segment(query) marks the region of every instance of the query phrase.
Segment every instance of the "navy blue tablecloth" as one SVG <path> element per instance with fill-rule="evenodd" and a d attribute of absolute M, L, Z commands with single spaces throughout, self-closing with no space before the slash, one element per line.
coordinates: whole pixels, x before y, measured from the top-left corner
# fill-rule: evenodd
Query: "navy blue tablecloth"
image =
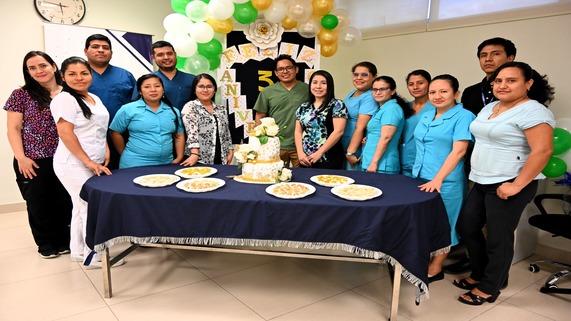
<path fill-rule="evenodd" d="M 128 241 L 137 243 L 154 242 L 201 245 L 266 246 L 287 246 L 295 248 L 344 250 L 369 258 L 384 259 L 394 264 L 396 259 L 403 267 L 403 277 L 420 288 L 421 294 L 427 294 L 427 271 L 431 254 L 447 251 L 450 244 L 450 228 L 443 203 L 438 193 L 426 193 L 418 190 L 419 181 L 404 176 L 348 171 L 337 171 L 303 168 L 293 169 L 293 181 L 313 184 L 317 191 L 308 197 L 292 200 L 279 199 L 264 192 L 268 185 L 249 184 L 237 182 L 227 176 L 241 174 L 235 166 L 213 165 L 219 171 L 212 176 L 226 181 L 225 186 L 214 191 L 203 193 L 190 193 L 177 189 L 174 185 L 158 188 L 146 188 L 133 183 L 134 178 L 145 174 L 172 173 L 183 167 L 176 165 L 166 165 L 115 170 L 111 176 L 92 177 L 84 184 L 80 196 L 88 202 L 87 245 L 99 252 L 117 243 Z M 339 198 L 331 193 L 329 188 L 312 183 L 309 178 L 314 175 L 332 173 L 353 177 L 355 183 L 374 186 L 382 189 L 382 196 L 368 201 L 350 201 Z"/>

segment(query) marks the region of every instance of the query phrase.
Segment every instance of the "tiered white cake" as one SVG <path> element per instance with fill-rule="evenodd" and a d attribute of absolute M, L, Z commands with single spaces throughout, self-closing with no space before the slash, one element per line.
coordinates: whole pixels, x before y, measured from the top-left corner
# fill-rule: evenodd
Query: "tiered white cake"
<path fill-rule="evenodd" d="M 272 183 L 276 182 L 279 173 L 285 165 L 279 156 L 280 150 L 280 141 L 278 137 L 268 137 L 268 142 L 262 145 L 257 137 L 251 136 L 249 139 L 249 144 L 252 148 L 252 149 L 257 151 L 257 155 L 256 159 L 243 164 L 242 167 L 242 179 L 257 182 L 265 182 Z"/>

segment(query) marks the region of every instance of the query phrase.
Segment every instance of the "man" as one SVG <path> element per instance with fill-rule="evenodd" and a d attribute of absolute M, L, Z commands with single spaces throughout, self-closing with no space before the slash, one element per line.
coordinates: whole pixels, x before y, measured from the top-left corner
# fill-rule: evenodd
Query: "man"
<path fill-rule="evenodd" d="M 491 102 L 497 100 L 492 91 L 491 77 L 500 66 L 507 62 L 514 61 L 516 54 L 516 48 L 512 41 L 499 37 L 484 40 L 477 48 L 477 56 L 479 60 L 480 66 L 486 75 L 481 82 L 466 88 L 461 98 L 464 108 L 469 110 L 476 115 L 480 112 L 483 107 Z M 461 256 L 460 260 L 443 268 L 444 272 L 451 274 L 462 274 L 471 270 L 470 261 L 461 243 L 457 248 L 453 248 L 451 252 L 457 252 L 455 256 Z M 472 147 L 470 147 L 466 155 L 466 159 L 465 168 L 468 175 L 470 168 L 469 164 Z"/>
<path fill-rule="evenodd" d="M 135 79 L 130 72 L 122 68 L 110 65 L 110 61 L 112 57 L 112 46 L 109 38 L 100 34 L 93 34 L 86 39 L 84 51 L 92 72 L 92 83 L 89 88 L 89 92 L 93 93 L 99 97 L 109 112 L 110 116 L 110 123 L 121 106 L 130 102 L 138 96 Z M 118 168 L 119 159 L 119 155 L 115 149 L 109 137 L 108 142 L 111 153 L 111 159 L 108 168 L 113 169 Z"/>
<path fill-rule="evenodd" d="M 176 109 L 182 110 L 183 106 L 190 100 L 192 85 L 195 76 L 176 69 L 177 61 L 176 53 L 172 44 L 166 41 L 158 41 L 153 43 L 151 49 L 152 49 L 151 56 L 153 60 L 159 69 L 153 73 L 159 76 L 163 82 L 165 94 Z"/>
<path fill-rule="evenodd" d="M 307 101 L 308 97 L 309 86 L 296 78 L 299 69 L 296 65 L 294 59 L 289 55 L 281 54 L 275 60 L 275 67 L 274 72 L 280 81 L 263 89 L 260 93 L 253 109 L 256 111 L 255 122 L 259 125 L 263 117 L 271 117 L 275 119 L 276 123 L 280 128 L 280 134 L 284 137 L 281 143 L 280 158 L 283 160 L 286 167 L 299 167 L 299 162 L 295 146 L 294 138 L 295 124 L 295 114 L 297 109 L 301 103 Z"/>

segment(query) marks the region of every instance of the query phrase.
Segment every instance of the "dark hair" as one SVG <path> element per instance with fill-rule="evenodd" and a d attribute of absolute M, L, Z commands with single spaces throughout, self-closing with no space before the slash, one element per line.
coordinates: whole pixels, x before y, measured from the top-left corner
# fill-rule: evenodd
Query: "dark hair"
<path fill-rule="evenodd" d="M 159 40 L 159 41 L 154 42 L 151 47 L 151 55 L 154 55 L 154 49 L 158 48 L 169 47 L 175 52 L 176 52 L 172 44 L 169 42 L 163 40 Z"/>
<path fill-rule="evenodd" d="M 478 46 L 477 51 L 477 57 L 479 58 L 481 52 L 485 46 L 492 45 L 499 45 L 503 47 L 506 53 L 506 57 L 512 56 L 516 56 L 517 49 L 516 48 L 513 42 L 507 39 L 499 37 L 495 37 L 495 38 L 488 39 L 484 41 Z"/>
<path fill-rule="evenodd" d="M 171 110 L 175 116 L 174 121 L 175 127 L 175 131 L 173 135 L 176 135 L 177 132 L 179 127 L 178 116 L 172 104 L 169 99 L 168 99 L 164 93 L 164 85 L 161 78 L 158 75 L 150 73 L 141 76 L 138 78 L 136 83 L 137 89 L 139 93 L 140 99 L 144 100 L 144 99 L 140 93 L 142 88 L 143 82 L 146 80 L 153 78 L 158 79 L 160 83 L 163 88 L 163 96 L 161 97 L 161 101 L 171 108 Z"/>
<path fill-rule="evenodd" d="M 351 71 L 354 72 L 357 67 L 363 67 L 367 68 L 374 78 L 375 77 L 376 77 L 378 71 L 376 65 L 368 61 L 364 61 L 356 64 L 352 67 Z"/>
<path fill-rule="evenodd" d="M 217 84 L 214 78 L 210 75 L 206 73 L 203 73 L 196 76 L 195 77 L 193 81 L 191 87 L 190 101 L 197 99 L 196 90 L 196 88 L 198 84 L 201 79 L 206 79 L 210 81 L 213 85 L 214 87 L 214 94 L 216 94 L 217 88 Z"/>
<path fill-rule="evenodd" d="M 92 112 L 83 99 L 84 96 L 80 94 L 69 86 L 64 80 L 62 84 L 62 88 L 63 87 L 62 91 L 67 92 L 73 97 L 75 98 L 81 109 L 84 116 L 88 119 L 90 119 Z M 86 60 L 79 57 L 73 56 L 68 58 L 63 61 L 61 67 L 61 72 L 65 78 L 65 73 L 70 65 L 75 64 L 81 64 L 85 66 L 91 75 L 91 70 L 90 66 Z"/>
<path fill-rule="evenodd" d="M 431 80 L 431 76 L 430 73 L 425 70 L 421 69 L 417 69 L 410 72 L 406 77 L 406 84 L 408 84 L 408 82 L 411 76 L 420 76 L 424 78 L 429 84 Z"/>
<path fill-rule="evenodd" d="M 378 77 L 373 80 L 373 84 L 379 81 L 383 81 L 389 85 L 389 89 L 391 90 L 395 90 L 395 94 L 391 95 L 391 99 L 395 99 L 398 105 L 402 108 L 404 115 L 405 119 L 409 117 L 413 112 L 411 108 L 409 106 L 408 102 L 396 92 L 396 83 L 394 79 L 392 77 L 383 75 Z"/>
<path fill-rule="evenodd" d="M 285 54 L 280 54 L 277 58 L 276 57 L 274 61 L 275 63 L 274 70 L 277 70 L 277 65 L 279 61 L 284 60 L 288 60 L 294 65 L 292 66 L 296 66 L 296 63 L 294 59 L 289 55 Z"/>
<path fill-rule="evenodd" d="M 34 100 L 38 102 L 39 109 L 42 110 L 45 108 L 48 108 L 51 101 L 50 92 L 47 88 L 45 88 L 34 79 L 30 74 L 27 67 L 27 61 L 33 57 L 40 56 L 44 58 L 51 66 L 55 65 L 56 69 L 54 74 L 56 82 L 59 86 L 62 82 L 61 75 L 54 60 L 50 56 L 44 52 L 40 51 L 29 51 L 25 56 L 23 60 L 23 76 L 25 81 L 25 85 L 22 88 L 26 90 Z"/>
<path fill-rule="evenodd" d="M 523 62 L 511 61 L 513 62 L 508 62 L 499 67 L 491 77 L 491 81 L 494 81 L 497 76 L 501 70 L 511 67 L 518 68 L 521 72 L 526 82 L 533 78 L 533 83 L 527 94 L 528 97 L 546 106 L 548 106 L 554 98 L 555 91 L 553 86 L 549 85 L 547 76 L 545 75 L 542 76 L 529 65 Z"/>
<path fill-rule="evenodd" d="M 309 81 L 310 87 L 309 85 L 308 102 L 313 104 L 315 101 L 315 97 L 311 91 L 311 84 L 314 77 L 318 75 L 323 76 L 326 80 L 327 89 L 323 104 L 322 103 L 321 108 L 325 108 L 331 100 L 335 98 L 334 87 L 334 81 L 332 75 L 328 72 L 324 70 L 317 70 L 311 74 Z"/>
<path fill-rule="evenodd" d="M 86 39 L 85 44 L 85 49 L 88 49 L 90 45 L 91 41 L 97 40 L 106 41 L 108 44 L 110 49 L 112 49 L 111 41 L 110 40 L 107 36 L 100 34 L 93 34 Z"/>

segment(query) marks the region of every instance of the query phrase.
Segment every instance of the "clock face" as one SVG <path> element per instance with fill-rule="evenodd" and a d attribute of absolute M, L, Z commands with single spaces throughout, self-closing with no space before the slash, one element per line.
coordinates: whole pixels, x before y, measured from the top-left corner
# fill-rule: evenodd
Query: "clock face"
<path fill-rule="evenodd" d="M 86 10 L 84 0 L 51 0 L 47 1 L 39 0 L 34 0 L 34 2 L 37 12 L 46 20 L 53 23 L 70 24 L 76 24 L 84 17 Z"/>

